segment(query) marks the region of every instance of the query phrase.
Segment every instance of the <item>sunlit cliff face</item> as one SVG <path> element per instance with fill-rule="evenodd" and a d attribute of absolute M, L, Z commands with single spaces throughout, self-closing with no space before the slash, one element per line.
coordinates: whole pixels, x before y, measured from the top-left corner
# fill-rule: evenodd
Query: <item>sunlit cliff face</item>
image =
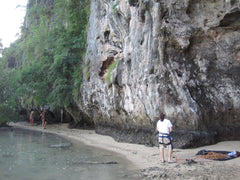
<path fill-rule="evenodd" d="M 239 18 L 240 12 L 239 1 L 224 1 L 220 0 L 214 1 L 171 0 L 166 1 L 162 0 L 154 1 L 142 0 L 116 1 L 110 0 L 92 1 L 90 21 L 88 36 L 88 47 L 85 62 L 85 81 L 81 89 L 81 97 L 77 105 L 82 112 L 93 120 L 100 131 L 104 131 L 101 127 L 124 131 L 135 130 L 135 133 L 146 132 L 140 141 L 153 141 L 152 133 L 155 128 L 156 120 L 160 112 L 165 112 L 174 125 L 176 146 L 183 147 L 212 143 L 216 137 L 220 137 L 218 133 L 235 132 L 232 127 L 240 127 L 239 114 L 240 90 L 240 66 L 239 61 L 240 43 Z M 200 135 L 206 137 L 199 140 Z"/>

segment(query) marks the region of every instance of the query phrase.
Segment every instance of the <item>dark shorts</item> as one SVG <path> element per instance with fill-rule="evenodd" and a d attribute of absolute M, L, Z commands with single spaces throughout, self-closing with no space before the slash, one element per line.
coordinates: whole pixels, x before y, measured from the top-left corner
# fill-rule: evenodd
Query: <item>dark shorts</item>
<path fill-rule="evenodd" d="M 47 122 L 47 119 L 43 119 L 41 120 Z"/>

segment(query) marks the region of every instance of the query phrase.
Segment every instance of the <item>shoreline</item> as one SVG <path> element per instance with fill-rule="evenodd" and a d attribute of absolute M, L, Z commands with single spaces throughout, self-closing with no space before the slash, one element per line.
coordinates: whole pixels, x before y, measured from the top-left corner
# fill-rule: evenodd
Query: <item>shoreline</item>
<path fill-rule="evenodd" d="M 208 150 L 231 151 L 235 150 L 240 152 L 240 141 L 226 141 L 218 143 L 214 145 L 205 146 L 191 149 L 173 149 L 173 159 L 177 163 L 161 163 L 158 147 L 150 147 L 143 145 L 120 142 L 116 142 L 112 137 L 98 134 L 93 130 L 71 129 L 68 128 L 68 124 L 55 124 L 47 125 L 47 129 L 42 129 L 41 125 L 36 126 L 32 126 L 27 122 L 19 122 L 15 123 L 11 122 L 8 124 L 13 127 L 51 133 L 71 139 L 93 147 L 104 149 L 121 155 L 128 160 L 134 165 L 133 170 L 139 170 L 143 175 L 143 179 L 210 179 L 239 179 L 240 173 L 240 158 L 224 161 L 216 161 L 197 158 L 195 155 L 198 151 L 204 149 Z M 167 155 L 167 149 L 165 149 L 165 160 Z"/>

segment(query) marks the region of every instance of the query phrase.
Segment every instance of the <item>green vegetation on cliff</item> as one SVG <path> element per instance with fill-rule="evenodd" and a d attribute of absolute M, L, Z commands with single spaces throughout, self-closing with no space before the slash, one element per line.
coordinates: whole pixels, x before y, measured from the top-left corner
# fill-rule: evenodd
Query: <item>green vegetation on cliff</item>
<path fill-rule="evenodd" d="M 1 91 L 0 120 L 8 119 L 10 112 L 16 112 L 22 108 L 29 108 L 51 104 L 52 106 L 59 107 L 67 106 L 74 101 L 74 93 L 77 93 L 82 81 L 83 64 L 83 60 L 86 50 L 86 40 L 89 12 L 90 14 L 90 1 L 86 0 L 61 0 L 41 1 L 29 0 L 29 1 L 21 38 L 9 47 L 3 51 L 3 56 L 0 61 L 0 71 L 1 69 L 0 86 Z"/>

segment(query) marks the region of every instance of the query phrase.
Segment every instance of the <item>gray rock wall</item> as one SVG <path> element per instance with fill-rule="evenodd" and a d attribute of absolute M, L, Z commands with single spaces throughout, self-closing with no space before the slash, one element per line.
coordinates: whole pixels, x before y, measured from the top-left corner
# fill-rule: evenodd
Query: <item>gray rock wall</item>
<path fill-rule="evenodd" d="M 151 144 L 156 144 L 156 137 L 154 133 L 157 118 L 160 112 L 165 112 L 174 125 L 175 147 L 191 147 L 206 144 L 213 143 L 222 138 L 229 138 L 236 139 L 238 132 L 233 130 L 240 127 L 240 87 L 240 0 L 211 0 L 207 1 L 191 0 L 92 0 L 88 39 L 88 45 L 85 63 L 85 80 L 81 90 L 81 96 L 77 105 L 82 113 L 93 120 L 98 132 L 113 135 L 118 140 Z M 113 68 L 113 63 L 118 64 Z"/>

